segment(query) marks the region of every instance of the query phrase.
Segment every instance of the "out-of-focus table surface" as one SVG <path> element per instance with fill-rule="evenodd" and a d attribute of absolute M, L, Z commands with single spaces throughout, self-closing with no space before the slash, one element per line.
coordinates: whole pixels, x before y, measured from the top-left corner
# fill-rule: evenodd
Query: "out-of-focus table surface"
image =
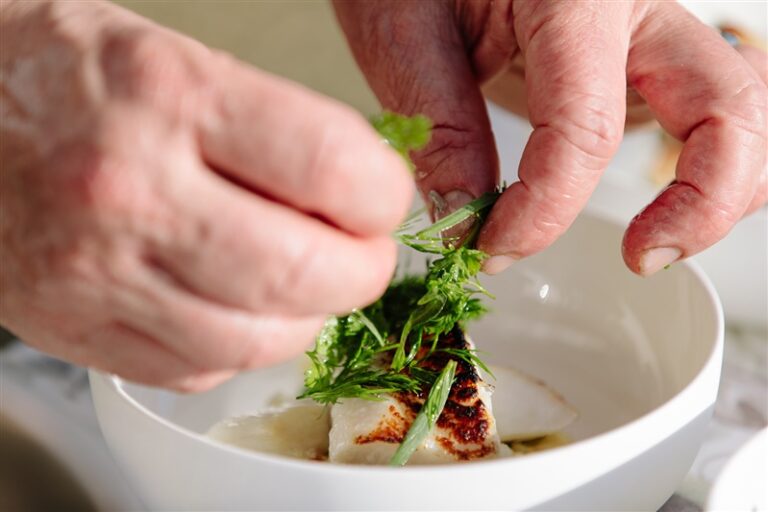
<path fill-rule="evenodd" d="M 74 503 L 70 510 L 139 511 L 145 510 L 113 460 L 99 429 L 91 401 L 86 371 L 51 358 L 17 342 L 0 349 L 0 454 L 0 509 L 20 512 L 47 511 L 50 503 Z M 661 510 L 665 512 L 701 512 L 710 488 L 727 461 L 751 436 L 768 424 L 766 393 L 768 389 L 768 371 L 765 365 L 768 347 L 765 333 L 731 329 L 727 332 L 722 380 L 714 416 L 707 438 L 690 471 L 674 495 Z"/>

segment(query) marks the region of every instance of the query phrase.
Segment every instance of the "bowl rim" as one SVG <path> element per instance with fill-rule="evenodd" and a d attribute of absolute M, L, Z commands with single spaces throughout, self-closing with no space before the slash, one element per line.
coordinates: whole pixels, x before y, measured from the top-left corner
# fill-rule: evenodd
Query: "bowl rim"
<path fill-rule="evenodd" d="M 91 369 L 89 373 L 92 385 L 105 387 L 140 415 L 190 441 L 255 463 L 275 465 L 305 472 L 332 472 L 340 475 L 351 474 L 388 475 L 400 474 L 410 477 L 420 474 L 456 474 L 469 470 L 504 468 L 536 461 L 541 463 L 554 462 L 564 456 L 580 457 L 587 456 L 594 462 L 595 458 L 604 459 L 597 465 L 605 470 L 598 474 L 585 474 L 582 483 L 604 474 L 653 447 L 687 424 L 715 403 L 718 388 L 724 339 L 724 317 L 721 302 L 712 283 L 696 261 L 685 260 L 675 264 L 678 268 L 691 273 L 703 288 L 710 308 L 715 313 L 715 330 L 708 354 L 696 374 L 674 395 L 640 416 L 607 431 L 549 450 L 528 454 L 524 457 L 508 457 L 477 461 L 467 464 L 451 464 L 399 467 L 338 464 L 296 459 L 273 454 L 260 453 L 220 442 L 175 423 L 150 410 L 127 392 L 120 377 Z M 566 492 L 581 484 L 576 484 L 562 490 Z M 611 220 L 597 217 L 602 221 L 614 224 Z M 644 438 L 642 443 L 632 442 Z"/>

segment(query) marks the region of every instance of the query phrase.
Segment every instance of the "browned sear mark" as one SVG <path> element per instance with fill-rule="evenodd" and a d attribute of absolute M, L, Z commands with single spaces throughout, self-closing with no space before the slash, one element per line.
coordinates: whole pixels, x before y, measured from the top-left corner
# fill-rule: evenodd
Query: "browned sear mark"
<path fill-rule="evenodd" d="M 437 421 L 437 426 L 441 431 L 436 440 L 443 448 L 457 460 L 469 460 L 484 457 L 496 451 L 495 445 L 489 438 L 490 413 L 478 394 L 478 387 L 483 385 L 475 366 L 463 360 L 455 358 L 448 353 L 437 351 L 420 363 L 422 368 L 438 372 L 452 359 L 456 360 L 457 368 L 454 382 L 444 409 Z M 376 442 L 401 443 L 411 424 L 423 405 L 428 389 L 423 389 L 416 393 L 399 393 L 394 396 L 403 406 L 404 416 L 396 406 L 390 405 L 388 409 L 389 413 L 370 434 L 358 436 L 354 441 L 358 444 Z M 437 348 L 450 348 L 465 349 L 470 346 L 462 330 L 457 326 L 449 333 L 443 336 L 437 343 Z"/>
<path fill-rule="evenodd" d="M 382 419 L 373 431 L 366 435 L 360 435 L 355 438 L 355 444 L 366 444 L 379 441 L 389 443 L 401 443 L 416 414 L 412 414 L 409 408 L 408 413 L 409 418 L 405 418 L 397 409 L 394 405 L 389 405 L 388 409 L 389 415 Z"/>

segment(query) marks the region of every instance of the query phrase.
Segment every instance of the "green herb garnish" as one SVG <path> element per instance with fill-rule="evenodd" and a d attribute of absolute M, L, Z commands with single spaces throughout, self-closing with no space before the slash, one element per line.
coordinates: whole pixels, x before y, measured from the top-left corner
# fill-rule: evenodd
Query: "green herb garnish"
<path fill-rule="evenodd" d="M 385 111 L 371 119 L 371 124 L 391 147 L 401 154 L 412 170 L 414 165 L 410 157 L 410 152 L 424 147 L 429 141 L 431 134 L 432 124 L 430 120 L 424 116 L 405 117 L 394 113 Z"/>
<path fill-rule="evenodd" d="M 471 247 L 487 212 L 501 194 L 496 190 L 495 192 L 486 193 L 424 229 L 412 235 L 405 233 L 399 234 L 399 240 L 404 244 L 418 251 L 427 253 L 442 254 L 455 250 L 458 240 L 442 237 L 442 233 L 471 217 L 475 217 L 471 232 L 465 237 L 462 246 Z"/>
<path fill-rule="evenodd" d="M 452 385 L 457 364 L 452 360 L 447 363 L 434 383 L 425 402 L 413 422 L 404 439 L 390 461 L 390 466 L 403 466 L 427 436 L 436 423 L 447 401 Z"/>
<path fill-rule="evenodd" d="M 400 392 L 415 393 L 430 390 L 426 401 L 392 460 L 392 465 L 403 465 L 429 432 L 442 411 L 452 384 L 457 359 L 486 368 L 474 350 L 437 348 L 438 339 L 452 329 L 480 316 L 486 311 L 477 295 L 489 295 L 476 278 L 486 254 L 470 247 L 482 222 L 498 196 L 498 192 L 482 196 L 430 226 L 415 233 L 409 233 L 413 219 L 409 218 L 395 235 L 401 243 L 420 252 L 435 255 L 423 276 L 409 275 L 393 281 L 380 299 L 368 306 L 344 316 L 330 318 L 319 335 L 314 348 L 307 353 L 312 365 L 305 375 L 305 390 L 298 398 L 308 397 L 327 405 L 343 398 L 383 399 L 383 395 Z M 423 147 L 429 140 L 431 124 L 424 116 L 408 118 L 385 112 L 372 121 L 375 128 L 410 164 L 409 152 Z M 427 369 L 420 364 L 436 351 L 443 351 L 453 358 L 441 372 Z M 470 218 L 474 220 L 472 232 L 461 241 L 441 236 L 444 232 Z"/>
<path fill-rule="evenodd" d="M 481 363 L 475 352 L 467 349 L 440 349 L 434 346 L 440 336 L 449 332 L 456 325 L 464 326 L 467 322 L 481 316 L 486 310 L 478 298 L 479 294 L 489 295 L 476 279 L 485 255 L 480 251 L 463 246 L 456 249 L 440 245 L 433 247 L 441 256 L 431 262 L 425 276 L 409 276 L 393 281 L 380 299 L 368 306 L 347 315 L 328 319 L 312 350 L 307 353 L 312 365 L 305 375 L 305 389 L 300 398 L 308 397 L 322 403 L 334 403 L 344 397 L 376 399 L 387 393 L 418 391 L 434 382 L 435 374 L 417 367 L 436 350 L 442 350 L 458 359 Z M 430 340 L 427 351 L 420 351 L 426 340 Z"/>

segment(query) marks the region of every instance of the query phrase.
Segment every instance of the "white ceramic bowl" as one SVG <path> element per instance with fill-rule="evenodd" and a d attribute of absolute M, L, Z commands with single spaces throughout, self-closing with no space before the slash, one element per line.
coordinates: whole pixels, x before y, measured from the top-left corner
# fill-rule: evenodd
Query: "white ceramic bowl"
<path fill-rule="evenodd" d="M 698 268 L 685 262 L 646 280 L 626 271 L 620 256 L 621 227 L 596 217 L 582 217 L 550 250 L 517 264 L 503 275 L 486 279 L 486 285 L 497 295 L 492 314 L 469 330 L 491 363 L 517 367 L 545 380 L 579 410 L 581 416 L 566 432 L 575 442 L 563 447 L 522 457 L 444 466 L 394 468 L 350 466 L 294 460 L 240 450 L 214 442 L 200 434 L 223 417 L 257 411 L 277 389 L 291 392 L 299 377 L 295 363 L 240 376 L 210 392 L 189 397 L 135 385 L 95 372 L 91 374 L 93 397 L 104 435 L 126 475 L 152 510 L 345 510 L 349 509 L 514 510 L 655 510 L 669 497 L 686 472 L 700 445 L 717 393 L 722 350 L 723 320 L 718 297 Z"/>
<path fill-rule="evenodd" d="M 725 239 L 694 257 L 714 283 L 721 300 L 728 322 L 759 330 L 768 330 L 768 210 L 767 206 L 739 221 Z M 660 132 L 654 128 L 627 132 L 619 149 L 590 199 L 587 210 L 620 221 L 625 228 L 633 218 L 659 194 L 660 187 L 651 183 L 649 177 L 650 169 L 655 168 L 660 150 Z M 528 121 L 517 117 L 490 103 L 488 107 L 500 156 L 502 180 L 511 183 L 517 181 L 517 169 L 525 144 L 532 129 Z M 740 4 L 743 8 L 747 2 L 698 2 L 686 2 L 702 11 L 733 8 L 728 4 Z M 747 5 L 764 10 L 763 3 L 755 2 Z M 765 16 L 755 16 L 758 21 Z M 739 24 L 745 19 L 739 16 Z"/>

